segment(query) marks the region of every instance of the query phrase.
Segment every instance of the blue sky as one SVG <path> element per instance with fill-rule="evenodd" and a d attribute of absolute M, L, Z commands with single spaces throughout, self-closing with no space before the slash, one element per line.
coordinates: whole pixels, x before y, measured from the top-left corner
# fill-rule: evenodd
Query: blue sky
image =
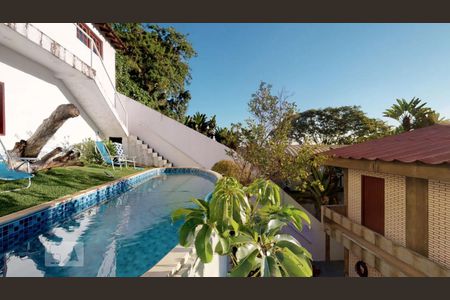
<path fill-rule="evenodd" d="M 369 116 L 382 118 L 382 112 L 398 98 L 418 97 L 426 101 L 433 108 L 450 118 L 450 24 L 243 24 L 177 23 L 159 25 L 175 27 L 179 31 L 187 34 L 199 56 L 190 61 L 192 72 L 192 81 L 189 87 L 192 97 L 188 111 L 189 115 L 198 111 L 210 115 L 216 114 L 219 126 L 227 126 L 231 123 L 242 121 L 248 117 L 247 103 L 251 95 L 258 87 L 260 81 L 271 83 L 275 92 L 283 88 L 293 95 L 291 100 L 296 102 L 299 110 L 344 105 L 360 105 Z"/>

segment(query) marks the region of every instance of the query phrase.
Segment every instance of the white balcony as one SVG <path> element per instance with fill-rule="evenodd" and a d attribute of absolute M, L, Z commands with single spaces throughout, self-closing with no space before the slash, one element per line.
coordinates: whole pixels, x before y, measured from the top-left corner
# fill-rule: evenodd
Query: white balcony
<path fill-rule="evenodd" d="M 85 112 L 94 123 L 93 127 L 99 128 L 100 133 L 106 136 L 128 136 L 128 115 L 115 89 L 114 76 L 110 72 L 111 66 L 107 67 L 99 56 L 94 53 L 94 49 L 86 47 L 76 36 L 77 25 L 75 23 L 53 24 L 47 26 L 53 29 L 50 33 L 54 38 L 56 30 L 60 32 L 57 38 L 65 37 L 58 41 L 31 23 L 0 23 L 0 43 L 27 58 L 40 64 L 53 72 L 54 76 L 62 81 L 81 106 L 80 109 Z M 42 29 L 46 29 L 45 26 L 38 26 Z M 67 46 L 65 48 L 60 42 Z"/>

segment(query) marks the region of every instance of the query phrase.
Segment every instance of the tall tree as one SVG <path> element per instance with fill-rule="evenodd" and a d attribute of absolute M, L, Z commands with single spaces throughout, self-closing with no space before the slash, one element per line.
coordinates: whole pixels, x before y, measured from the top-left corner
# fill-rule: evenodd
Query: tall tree
<path fill-rule="evenodd" d="M 288 101 L 289 98 L 284 92 L 274 95 L 271 90 L 272 86 L 262 82 L 257 90 L 252 96 L 248 105 L 251 116 L 246 122 L 246 126 L 239 128 L 241 140 L 235 151 L 230 151 L 229 153 L 242 169 L 242 174 L 247 174 L 251 176 L 255 174 L 272 180 L 279 184 L 286 185 L 301 189 L 306 188 L 307 182 L 311 169 L 320 165 L 323 158 L 319 155 L 314 155 L 314 148 L 306 145 L 294 156 L 287 153 L 286 148 L 290 143 L 290 139 L 289 135 L 292 128 L 292 120 L 296 113 L 296 104 Z M 250 182 L 250 177 L 246 180 Z M 250 168 L 250 172 L 246 171 Z"/>
<path fill-rule="evenodd" d="M 400 123 L 396 130 L 397 133 L 408 131 L 415 129 L 426 127 L 434 124 L 443 122 L 447 122 L 447 119 L 441 117 L 439 113 L 426 106 L 428 104 L 417 98 L 413 97 L 409 102 L 404 99 L 396 99 L 397 103 L 393 104 L 390 108 L 386 109 L 383 115 L 386 117 L 392 118 Z"/>
<path fill-rule="evenodd" d="M 186 87 L 190 82 L 191 78 L 190 68 L 188 64 L 189 59 L 196 56 L 196 53 L 186 36 L 178 32 L 173 27 L 165 28 L 155 25 L 136 23 L 113 23 L 113 29 L 127 47 L 116 54 L 117 87 L 120 92 L 177 120 L 183 120 L 191 96 Z"/>
<path fill-rule="evenodd" d="M 390 134 L 390 127 L 383 121 L 378 119 L 370 118 L 361 110 L 359 106 L 342 106 L 340 107 L 329 107 L 322 109 L 312 109 L 299 113 L 295 118 L 293 122 L 293 128 L 291 136 L 293 139 L 302 144 L 306 142 L 317 144 L 325 144 L 329 145 L 338 144 L 351 144 L 361 142 L 370 139 L 381 137 Z"/>

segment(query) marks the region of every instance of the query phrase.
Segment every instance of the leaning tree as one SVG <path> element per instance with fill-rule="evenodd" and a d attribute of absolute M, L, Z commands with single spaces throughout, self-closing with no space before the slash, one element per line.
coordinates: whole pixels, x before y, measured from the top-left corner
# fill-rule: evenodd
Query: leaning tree
<path fill-rule="evenodd" d="M 16 167 L 21 170 L 26 171 L 27 166 L 24 166 L 22 158 L 38 158 L 43 148 L 52 137 L 58 130 L 68 119 L 77 117 L 81 114 L 79 110 L 74 104 L 64 104 L 57 107 L 48 118 L 44 120 L 31 137 L 26 140 L 21 140 L 15 143 L 14 148 L 8 151 L 10 158 L 12 167 Z M 55 167 L 81 165 L 83 164 L 79 160 L 80 153 L 74 149 L 63 149 L 62 147 L 58 147 L 38 159 L 31 161 L 30 165 L 32 172 L 48 169 Z"/>

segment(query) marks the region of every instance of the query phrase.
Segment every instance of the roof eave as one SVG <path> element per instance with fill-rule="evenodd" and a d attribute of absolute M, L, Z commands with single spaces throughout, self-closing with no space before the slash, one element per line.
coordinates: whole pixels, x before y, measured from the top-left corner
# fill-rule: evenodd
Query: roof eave
<path fill-rule="evenodd" d="M 417 162 L 411 163 L 406 163 L 395 161 L 389 162 L 377 160 L 353 159 L 340 158 L 332 157 L 328 157 L 324 164 L 326 165 L 343 168 L 360 170 L 372 172 L 398 175 L 402 176 L 438 180 L 450 181 L 450 164 L 431 165 Z"/>
<path fill-rule="evenodd" d="M 108 23 L 93 23 L 94 25 L 102 34 L 111 44 L 115 49 L 122 50 L 126 48 L 125 44 L 123 42 L 117 35 L 112 28 Z"/>

